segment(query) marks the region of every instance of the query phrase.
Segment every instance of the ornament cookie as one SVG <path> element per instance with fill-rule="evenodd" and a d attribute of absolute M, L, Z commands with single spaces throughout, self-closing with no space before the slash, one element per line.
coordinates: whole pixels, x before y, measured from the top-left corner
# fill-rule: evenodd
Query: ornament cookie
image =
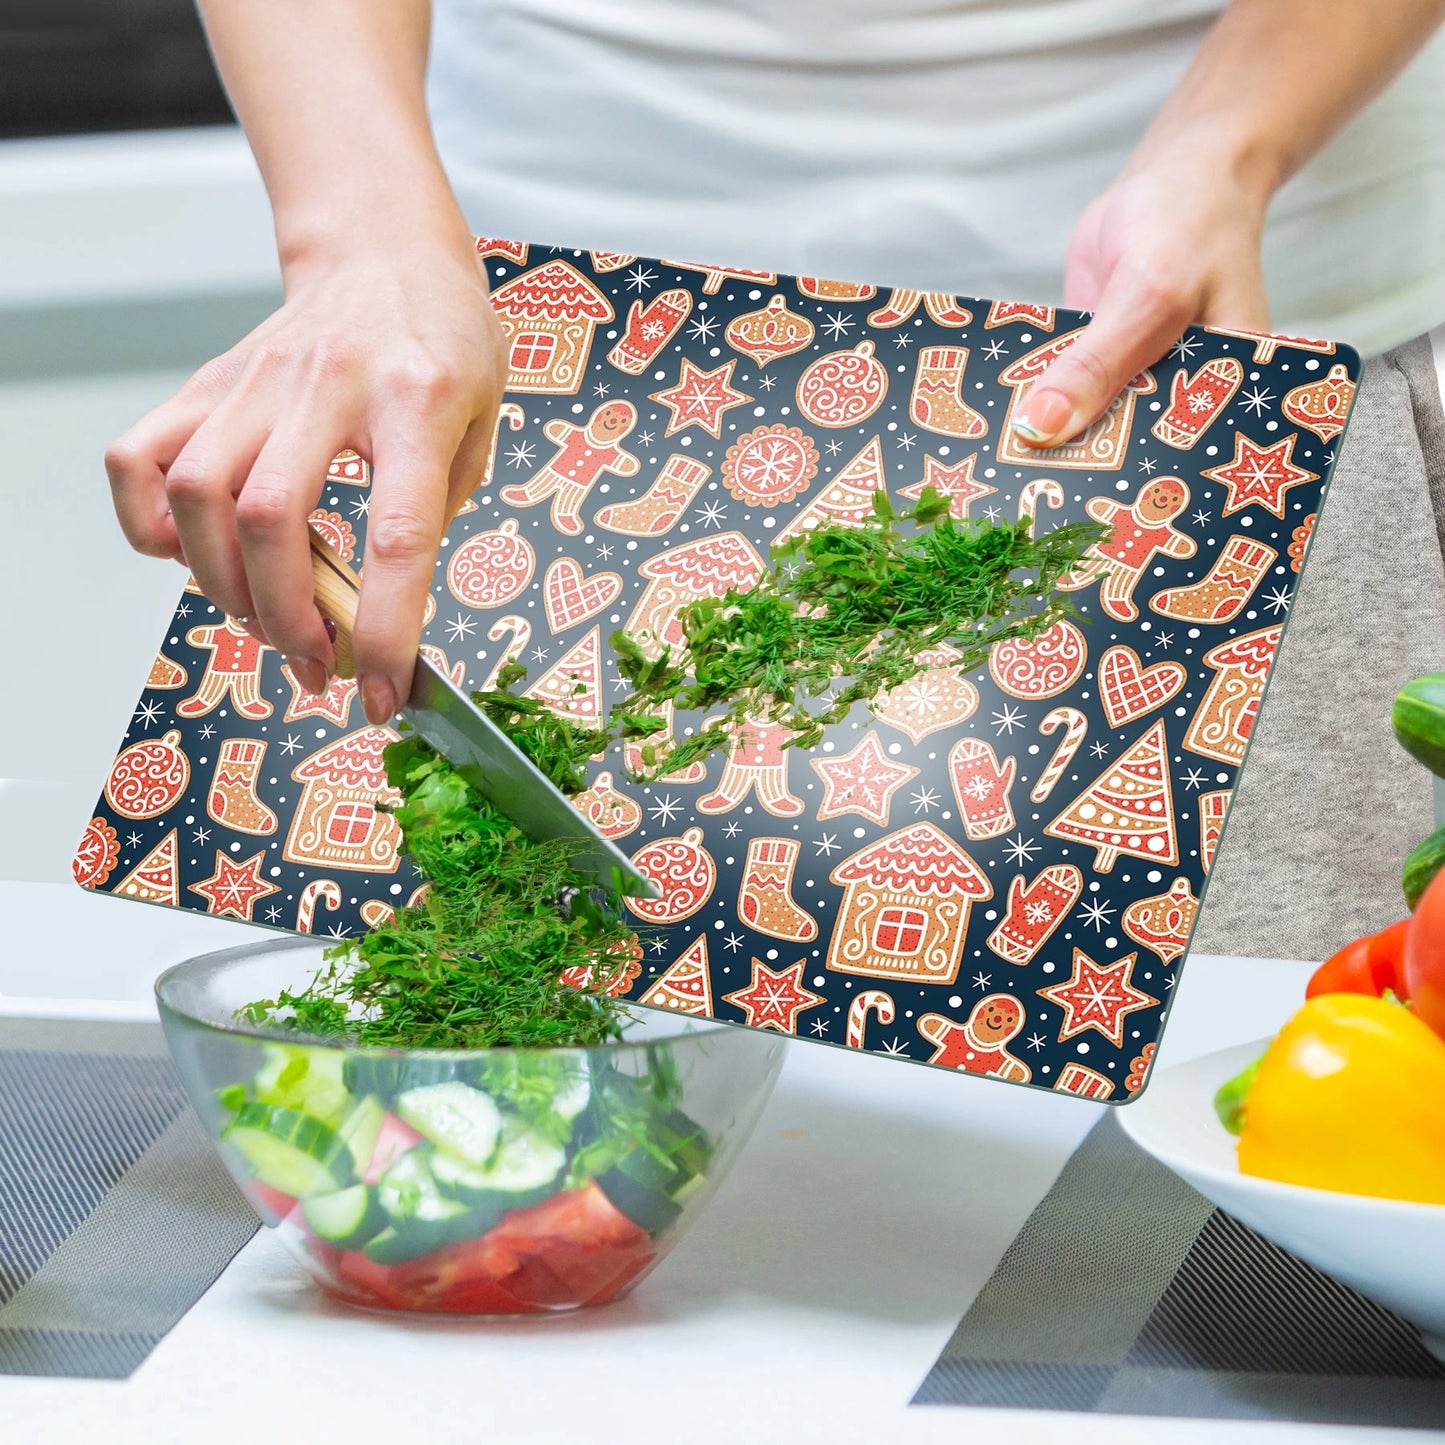
<path fill-rule="evenodd" d="M 1183 744 L 1187 749 L 1226 764 L 1237 765 L 1242 762 L 1262 698 L 1272 661 L 1282 636 L 1282 626 L 1276 625 L 1236 637 L 1205 652 L 1202 662 L 1216 672 L 1190 723 Z"/>
<path fill-rule="evenodd" d="M 1121 852 L 1160 864 L 1177 864 L 1179 857 L 1164 725 L 1158 720 L 1115 763 L 1110 765 L 1043 830 L 1047 835 L 1069 842 L 1082 842 L 1097 849 L 1093 868 L 1100 873 L 1110 872 Z"/>
<path fill-rule="evenodd" d="M 596 285 L 564 261 L 556 258 L 517 276 L 492 292 L 491 303 L 508 342 L 508 392 L 572 394 L 580 389 L 596 327 L 614 320 L 614 309 Z"/>
<path fill-rule="evenodd" d="M 926 1013 L 917 1021 L 917 1031 L 936 1048 L 928 1063 L 941 1067 L 995 1077 L 1018 1083 L 1028 1083 L 1032 1076 L 1030 1068 L 1008 1050 L 1007 1046 L 1022 1030 L 1026 1016 L 1025 1007 L 1020 1000 L 1005 992 L 982 997 L 973 1007 L 966 1022 L 960 1023 L 937 1013 Z"/>
<path fill-rule="evenodd" d="M 1007 892 L 1005 917 L 988 937 L 987 946 L 998 956 L 1015 965 L 1024 966 L 1030 963 L 1081 896 L 1084 881 L 1080 870 L 1072 864 L 1058 863 L 1046 867 L 1029 883 L 1022 874 L 1014 875 Z"/>
<path fill-rule="evenodd" d="M 1107 648 L 1100 660 L 1097 673 L 1100 695 L 1110 726 L 1118 730 L 1166 703 L 1182 689 L 1188 677 L 1187 669 L 1179 662 L 1165 661 L 1146 667 L 1133 649 L 1122 645 Z"/>
<path fill-rule="evenodd" d="M 1001 767 L 991 744 L 979 737 L 965 737 L 954 744 L 948 755 L 948 766 L 953 791 L 963 822 L 966 835 L 971 841 L 981 841 L 1000 836 L 1014 828 L 1015 822 L 1010 795 L 1018 760 L 1010 754 Z"/>
<path fill-rule="evenodd" d="M 887 395 L 888 377 L 886 368 L 875 358 L 873 342 L 864 339 L 848 351 L 827 353 L 810 363 L 799 378 L 796 398 L 799 411 L 816 426 L 835 428 L 855 425 L 865 420 L 877 410 Z"/>
<path fill-rule="evenodd" d="M 519 523 L 513 518 L 507 518 L 497 528 L 475 534 L 452 551 L 446 574 L 447 586 L 453 597 L 467 607 L 485 609 L 504 605 L 514 600 L 525 591 L 535 571 L 536 557 L 530 543 L 519 535 Z"/>
<path fill-rule="evenodd" d="M 1278 556 L 1276 550 L 1243 534 L 1229 536 L 1206 577 L 1192 584 L 1159 592 L 1150 599 L 1150 610 L 1175 620 L 1209 624 L 1228 623 L 1241 611 Z"/>
<path fill-rule="evenodd" d="M 623 580 L 617 572 L 607 571 L 590 575 L 584 574 L 581 564 L 572 557 L 562 556 L 550 564 L 545 575 L 543 589 L 544 604 L 549 626 L 554 635 L 562 633 L 590 619 L 616 601 L 622 590 Z"/>
<path fill-rule="evenodd" d="M 1281 410 L 1290 421 L 1313 432 L 1327 445 L 1343 432 L 1355 389 L 1344 366 L 1336 363 L 1322 379 L 1295 387 L 1284 395 Z"/>
<path fill-rule="evenodd" d="M 701 828 L 692 827 L 677 838 L 661 838 L 647 844 L 632 857 L 633 867 L 657 886 L 661 895 L 656 899 L 627 898 L 627 908 L 645 921 L 658 924 L 675 923 L 698 912 L 710 898 L 717 881 L 717 869 L 711 855 L 702 845 L 704 835 Z"/>
<path fill-rule="evenodd" d="M 582 531 L 580 510 L 603 472 L 625 477 L 636 475 L 641 466 L 636 456 L 621 445 L 637 424 L 637 411 L 630 402 L 620 400 L 601 403 L 583 427 L 554 416 L 543 427 L 545 437 L 558 446 L 552 458 L 523 484 L 503 486 L 500 490 L 501 500 L 514 507 L 532 507 L 550 498 L 550 521 L 557 531 L 574 536 Z"/>
<path fill-rule="evenodd" d="M 816 329 L 811 321 L 788 307 L 785 296 L 780 293 L 774 295 L 764 308 L 737 317 L 726 327 L 725 338 L 730 346 L 761 368 L 765 368 L 774 361 L 804 350 L 812 343 Z"/>
<path fill-rule="evenodd" d="M 638 999 L 639 1004 L 690 1015 L 709 1016 L 713 1014 L 706 936 L 699 936 L 675 962 L 648 987 Z"/>
<path fill-rule="evenodd" d="M 812 439 L 798 428 L 779 424 L 758 427 L 739 438 L 726 452 L 722 467 L 723 483 L 735 498 L 754 505 L 770 508 L 789 501 L 807 489 L 817 471 L 818 454 Z"/>
<path fill-rule="evenodd" d="M 752 837 L 749 842 L 737 904 L 738 917 L 755 931 L 789 942 L 809 942 L 818 936 L 817 921 L 793 899 L 792 882 L 802 845 L 795 839 L 768 837 Z"/>
<path fill-rule="evenodd" d="M 1199 907 L 1199 900 L 1193 895 L 1187 877 L 1175 877 L 1167 892 L 1134 901 L 1124 911 L 1121 918 L 1121 927 L 1132 941 L 1154 952 L 1166 967 L 1185 953 Z"/>
<path fill-rule="evenodd" d="M 1199 367 L 1191 378 L 1182 366 L 1175 372 L 1171 385 L 1169 407 L 1151 428 L 1152 434 L 1167 445 L 1180 450 L 1192 449 L 1208 427 L 1233 398 L 1243 380 L 1244 372 L 1241 362 L 1231 357 L 1214 357 Z"/>
<path fill-rule="evenodd" d="M 99 888 L 108 881 L 119 855 L 119 846 L 116 830 L 103 818 L 97 816 L 90 820 L 81 838 L 72 861 L 72 874 L 77 884 L 87 888 Z"/>
<path fill-rule="evenodd" d="M 587 817 L 605 837 L 614 840 L 631 834 L 642 824 L 641 806 L 633 799 L 614 788 L 612 772 L 604 770 L 597 774 L 590 787 L 572 800 L 575 807 Z"/>
<path fill-rule="evenodd" d="M 613 532 L 636 537 L 655 537 L 667 534 L 679 520 L 711 473 L 711 467 L 675 452 L 669 456 L 643 496 L 621 503 L 612 503 L 598 509 L 593 520 L 597 525 Z"/>
<path fill-rule="evenodd" d="M 171 728 L 158 738 L 144 740 L 126 748 L 116 757 L 104 787 L 104 797 L 114 811 L 126 819 L 143 820 L 157 817 L 180 800 L 189 784 L 191 771 L 189 758 L 181 746 L 181 732 Z"/>
<path fill-rule="evenodd" d="M 964 722 L 976 711 L 979 701 L 978 690 L 954 664 L 963 654 L 946 644 L 920 651 L 916 659 L 927 664 L 924 671 L 873 699 L 869 707 L 874 717 L 903 733 L 916 745 L 932 733 Z"/>
<path fill-rule="evenodd" d="M 815 817 L 822 821 L 852 813 L 860 815 L 881 827 L 887 827 L 893 796 L 897 790 L 920 774 L 918 767 L 888 759 L 876 729 L 870 729 L 848 754 L 835 757 L 810 756 L 809 763 L 824 784 L 824 795 Z"/>
<path fill-rule="evenodd" d="M 1066 618 L 1061 618 L 1033 639 L 1008 639 L 995 644 L 990 651 L 988 667 L 995 684 L 1004 692 L 1016 698 L 1034 700 L 1052 697 L 1071 688 L 1083 673 L 1087 660 L 1087 644 L 1079 627 Z"/>
<path fill-rule="evenodd" d="M 960 966 L 971 903 L 991 897 L 994 890 L 981 869 L 957 843 L 932 824 L 922 820 L 877 840 L 838 864 L 828 876 L 844 889 L 827 954 L 826 967 L 833 971 L 919 983 L 953 983 Z"/>

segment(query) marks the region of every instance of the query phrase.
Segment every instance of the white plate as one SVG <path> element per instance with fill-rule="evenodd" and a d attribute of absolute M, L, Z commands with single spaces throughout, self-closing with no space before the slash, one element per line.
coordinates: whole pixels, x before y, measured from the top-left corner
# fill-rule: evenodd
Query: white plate
<path fill-rule="evenodd" d="M 1432 1352 L 1445 1361 L 1445 1205 L 1395 1201 L 1334 1192 L 1254 1178 L 1238 1172 L 1234 1137 L 1217 1121 L 1212 1102 L 1216 1089 L 1264 1051 L 1267 1039 L 1161 1070 L 1137 1100 L 1119 1111 L 1120 1124 L 1134 1142 L 1216 1204 L 1265 1237 L 1417 1324 Z"/>

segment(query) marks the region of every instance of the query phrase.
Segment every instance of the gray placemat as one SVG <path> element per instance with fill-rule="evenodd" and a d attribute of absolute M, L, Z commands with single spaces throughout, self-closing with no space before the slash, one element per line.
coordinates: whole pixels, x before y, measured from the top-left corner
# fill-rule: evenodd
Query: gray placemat
<path fill-rule="evenodd" d="M 1412 1427 L 1445 1426 L 1445 1368 L 1427 1352 L 1411 1325 L 1246 1229 L 1132 1144 L 1110 1113 L 1093 1128 L 1024 1226 L 916 1393 L 913 1404 Z"/>
<path fill-rule="evenodd" d="M 200 1297 L 259 1226 L 255 1215 L 237 1191 L 187 1103 L 157 1025 L 3 1018 L 0 1022 L 0 1374 L 120 1379 L 129 1376 Z"/>

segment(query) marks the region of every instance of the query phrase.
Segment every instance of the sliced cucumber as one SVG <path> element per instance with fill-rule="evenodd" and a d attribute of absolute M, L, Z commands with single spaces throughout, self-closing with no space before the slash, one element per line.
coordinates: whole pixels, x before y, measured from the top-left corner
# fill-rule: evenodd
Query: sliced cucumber
<path fill-rule="evenodd" d="M 388 1054 L 356 1051 L 345 1055 L 343 1075 L 348 1088 L 355 1094 L 377 1094 L 386 1102 L 392 1102 L 401 1094 L 411 1089 L 451 1081 L 458 1076 L 459 1061 L 449 1058 L 431 1058 L 414 1054 Z"/>
<path fill-rule="evenodd" d="M 385 1120 L 386 1110 L 381 1100 L 374 1093 L 358 1100 L 342 1122 L 337 1132 L 347 1145 L 352 1155 L 355 1171 L 359 1175 L 364 1174 L 369 1166 Z"/>
<path fill-rule="evenodd" d="M 549 1195 L 567 1160 L 563 1148 L 522 1127 L 516 1119 L 506 1120 L 500 1148 L 488 1166 L 478 1169 L 438 1152 L 430 1163 L 438 1187 L 446 1194 L 479 1209 L 502 1212 L 536 1203 Z"/>
<path fill-rule="evenodd" d="M 591 1089 L 586 1062 L 583 1058 L 574 1069 L 570 1068 L 561 1081 L 552 1101 L 552 1112 L 562 1120 L 573 1121 L 579 1117 L 587 1107 L 591 1097 Z"/>
<path fill-rule="evenodd" d="M 408 1090 L 397 1099 L 396 1110 L 402 1120 L 433 1143 L 440 1151 L 478 1169 L 489 1164 L 499 1142 L 502 1124 L 500 1113 L 489 1096 L 463 1083 L 453 1081 Z"/>
<path fill-rule="evenodd" d="M 388 1217 L 381 1205 L 377 1190 L 372 1186 L 357 1184 L 331 1194 L 313 1196 L 303 1203 L 303 1213 L 307 1223 L 317 1236 L 343 1249 L 358 1248 L 388 1226 Z"/>
<path fill-rule="evenodd" d="M 294 1198 L 336 1192 L 354 1181 L 353 1159 L 345 1141 L 331 1128 L 308 1113 L 252 1101 L 243 1105 L 222 1133 L 222 1140 L 239 1152 L 257 1181 Z"/>
<path fill-rule="evenodd" d="M 632 1174 L 620 1166 L 596 1177 L 595 1182 L 616 1208 L 649 1234 L 657 1234 L 671 1227 L 682 1213 L 682 1207 L 666 1194 L 634 1178 Z"/>
<path fill-rule="evenodd" d="M 445 1244 L 476 1235 L 487 1227 L 464 1202 L 443 1195 L 430 1167 L 436 1157 L 429 1149 L 419 1147 L 402 1156 L 383 1177 L 376 1191 L 388 1225 L 365 1246 L 367 1255 L 378 1263 L 389 1264 L 419 1257 Z"/>
<path fill-rule="evenodd" d="M 340 1049 L 297 1045 L 264 1044 L 264 1059 L 252 1082 L 252 1093 L 255 1099 L 266 1104 L 303 1111 L 334 1127 L 340 1124 L 353 1100 L 344 1081 L 345 1051 Z"/>

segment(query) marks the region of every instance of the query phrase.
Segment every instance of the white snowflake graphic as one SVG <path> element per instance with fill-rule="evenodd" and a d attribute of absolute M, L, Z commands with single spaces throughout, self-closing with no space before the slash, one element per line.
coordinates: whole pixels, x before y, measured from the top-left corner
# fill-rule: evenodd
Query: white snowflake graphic
<path fill-rule="evenodd" d="M 604 398 L 609 395 L 611 389 L 608 384 L 599 382 L 593 388 L 594 394 L 600 398 Z"/>
<path fill-rule="evenodd" d="M 917 437 L 911 434 L 905 433 L 901 433 L 897 439 L 897 445 L 907 452 L 911 450 L 913 446 L 917 444 Z"/>
<path fill-rule="evenodd" d="M 627 285 L 640 293 L 649 287 L 656 279 L 656 274 L 649 268 L 645 268 L 640 264 L 627 274 Z"/>
<path fill-rule="evenodd" d="M 666 328 L 662 322 L 654 318 L 644 322 L 640 328 L 642 337 L 647 340 L 655 341 L 664 336 Z"/>
<path fill-rule="evenodd" d="M 651 939 L 648 944 L 649 949 L 656 954 L 662 954 L 666 949 L 666 942 L 662 939 Z"/>
<path fill-rule="evenodd" d="M 1276 400 L 1275 395 L 1262 386 L 1245 393 L 1241 400 L 1241 405 L 1255 416 L 1261 416 L 1272 402 Z"/>
<path fill-rule="evenodd" d="M 281 916 L 281 911 L 279 907 L 272 905 L 267 908 L 266 913 L 268 921 L 275 922 L 279 920 Z"/>
<path fill-rule="evenodd" d="M 714 526 L 720 526 L 726 517 L 727 505 L 713 499 L 700 508 L 695 509 L 694 514 L 699 520 L 699 524 L 705 527 Z"/>
<path fill-rule="evenodd" d="M 832 852 L 840 846 L 834 834 L 824 833 L 821 838 L 814 843 L 817 854 L 830 857 Z"/>
<path fill-rule="evenodd" d="M 682 807 L 682 803 L 669 794 L 664 796 L 654 804 L 649 806 L 649 811 L 654 819 L 659 822 L 672 823 Z"/>
<path fill-rule="evenodd" d="M 1189 789 L 1199 789 L 1205 780 L 1202 770 L 1192 767 L 1183 774 L 1183 781 Z"/>
<path fill-rule="evenodd" d="M 786 488 L 794 483 L 798 467 L 799 454 L 796 445 L 787 437 L 765 436 L 749 448 L 738 469 L 741 479 L 764 495 Z"/>
<path fill-rule="evenodd" d="M 1080 909 L 1083 921 L 1095 927 L 1096 931 L 1101 931 L 1108 923 L 1115 911 L 1114 907 L 1105 899 L 1092 899 Z"/>
<path fill-rule="evenodd" d="M 879 1052 L 895 1057 L 906 1055 L 908 1047 L 896 1036 L 883 1044 Z"/>
<path fill-rule="evenodd" d="M 182 603 L 176 610 L 177 617 L 184 619 L 190 617 L 190 606 L 186 603 Z"/>
<path fill-rule="evenodd" d="M 974 986 L 981 991 L 987 990 L 991 982 L 991 975 L 986 975 L 980 971 L 974 975 L 971 981 Z"/>
<path fill-rule="evenodd" d="M 706 316 L 695 318 L 689 325 L 688 331 L 693 338 L 704 341 L 710 341 L 718 324 L 713 318 Z"/>
<path fill-rule="evenodd" d="M 600 560 L 610 560 L 613 553 L 614 549 L 610 544 L 600 544 L 596 549 L 596 554 Z"/>
<path fill-rule="evenodd" d="M 369 496 L 363 496 L 351 502 L 351 507 L 354 517 L 359 518 L 366 516 L 369 510 Z"/>
<path fill-rule="evenodd" d="M 740 825 L 735 821 L 731 821 L 724 826 L 724 835 L 730 839 L 737 837 L 740 831 Z"/>
<path fill-rule="evenodd" d="M 1035 900 L 1025 905 L 1025 919 L 1031 925 L 1036 926 L 1051 920 L 1054 915 L 1052 906 L 1046 900 Z"/>
<path fill-rule="evenodd" d="M 199 732 L 199 736 L 204 740 L 209 740 L 215 736 L 215 729 L 211 724 L 207 723 L 202 726 Z"/>
<path fill-rule="evenodd" d="M 842 450 L 842 443 L 835 439 L 825 443 L 825 448 L 830 456 L 836 456 Z"/>
<path fill-rule="evenodd" d="M 299 750 L 302 746 L 301 741 L 293 735 L 288 734 L 284 742 L 279 745 L 280 750 L 285 754 L 289 755 Z"/>
<path fill-rule="evenodd" d="M 1140 460 L 1138 464 L 1140 470 L 1147 475 L 1152 475 L 1159 464 L 1151 458 L 1145 457 Z"/>
<path fill-rule="evenodd" d="M 767 391 L 771 391 L 776 383 L 776 379 L 769 375 L 764 375 L 758 379 L 758 385 Z"/>
<path fill-rule="evenodd" d="M 476 625 L 469 617 L 459 612 L 455 618 L 447 622 L 446 626 L 449 640 L 455 642 L 461 641 L 471 636 Z"/>
<path fill-rule="evenodd" d="M 339 939 L 346 937 L 351 933 L 350 926 L 337 923 L 333 923 L 328 927 L 327 932 L 328 936 Z"/>
<path fill-rule="evenodd" d="M 724 939 L 724 946 L 731 952 L 735 952 L 742 948 L 745 940 L 742 936 L 733 932 L 729 932 Z"/>
<path fill-rule="evenodd" d="M 133 848 L 138 847 L 142 842 L 141 835 L 133 831 L 127 836 L 127 845 Z"/>
<path fill-rule="evenodd" d="M 1006 733 L 1011 736 L 1013 731 L 1024 726 L 1027 716 L 1020 710 L 1014 709 L 1011 704 L 1004 704 L 1001 709 L 993 714 L 990 721 L 999 735 Z"/>
<path fill-rule="evenodd" d="M 984 510 L 984 515 L 992 523 L 996 524 L 1000 521 L 1002 514 L 1000 510 L 995 506 L 990 506 Z"/>
<path fill-rule="evenodd" d="M 534 449 L 530 443 L 517 443 L 505 454 L 509 466 L 516 467 L 530 464 L 533 460 L 535 454 Z"/>
<path fill-rule="evenodd" d="M 639 444 L 645 447 L 651 447 L 655 436 L 649 431 L 644 431 L 639 434 L 638 438 Z"/>
<path fill-rule="evenodd" d="M 149 701 L 142 704 L 138 709 L 135 715 L 136 722 L 147 728 L 158 721 L 162 711 L 161 705 L 153 701 Z"/>
<path fill-rule="evenodd" d="M 1027 864 L 1035 853 L 1039 851 L 1039 846 L 1031 839 L 1025 839 L 1021 832 L 1014 839 L 1006 840 L 1005 845 L 1005 850 L 1011 861 L 1021 866 Z"/>
<path fill-rule="evenodd" d="M 1099 759 L 1105 758 L 1109 750 L 1109 744 L 1102 741 L 1097 741 L 1090 745 L 1090 751 L 1093 756 Z"/>
<path fill-rule="evenodd" d="M 203 846 L 209 841 L 210 833 L 208 829 L 202 827 L 195 830 L 193 835 L 195 844 Z"/>
<path fill-rule="evenodd" d="M 1287 612 L 1292 601 L 1292 591 L 1280 586 L 1263 599 L 1262 605 L 1270 609 L 1273 614 L 1277 616 L 1282 612 Z"/>
<path fill-rule="evenodd" d="M 907 333 L 902 333 L 893 339 L 896 348 L 907 348 L 912 342 L 913 338 Z"/>
<path fill-rule="evenodd" d="M 534 660 L 540 663 L 546 660 L 549 654 L 549 650 L 538 647 L 533 649 L 532 656 Z"/>
<path fill-rule="evenodd" d="M 967 795 L 977 801 L 981 801 L 988 796 L 991 790 L 991 785 L 988 779 L 981 775 L 970 780 L 963 790 Z"/>
<path fill-rule="evenodd" d="M 913 805 L 915 814 L 921 813 L 926 814 L 933 808 L 940 805 L 940 796 L 930 787 L 923 787 L 909 796 Z"/>
<path fill-rule="evenodd" d="M 826 1034 L 828 1026 L 828 1020 L 821 1018 L 812 1021 L 810 1025 L 811 1030 L 815 1036 L 821 1037 Z"/>
<path fill-rule="evenodd" d="M 1026 1042 L 1027 1046 L 1032 1050 L 1037 1051 L 1045 1047 L 1046 1041 L 1041 1035 L 1036 1032 L 1029 1036 Z"/>
<path fill-rule="evenodd" d="M 1167 651 L 1173 640 L 1171 633 L 1161 632 L 1156 635 L 1155 642 L 1157 647 L 1163 651 Z"/>
<path fill-rule="evenodd" d="M 984 354 L 991 360 L 997 360 L 1010 354 L 1000 339 L 996 339 L 984 348 Z"/>
<path fill-rule="evenodd" d="M 853 319 L 840 312 L 826 319 L 823 328 L 828 333 L 832 339 L 841 339 L 850 331 L 855 323 Z"/>
<path fill-rule="evenodd" d="M 1196 414 L 1201 414 L 1209 410 L 1213 405 L 1213 398 L 1202 392 L 1198 392 L 1191 396 L 1188 403 L 1189 410 Z"/>
<path fill-rule="evenodd" d="M 1201 345 L 1198 339 L 1186 336 L 1181 336 L 1169 353 L 1179 360 L 1187 362 Z"/>

